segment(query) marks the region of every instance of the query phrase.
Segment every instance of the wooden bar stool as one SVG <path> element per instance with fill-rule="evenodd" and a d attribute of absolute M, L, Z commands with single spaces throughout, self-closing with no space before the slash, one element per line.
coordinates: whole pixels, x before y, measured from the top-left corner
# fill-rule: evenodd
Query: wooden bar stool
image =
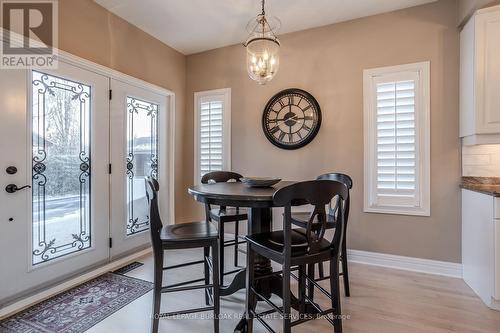
<path fill-rule="evenodd" d="M 207 222 L 198 222 L 164 226 L 160 219 L 157 196 L 159 189 L 158 181 L 150 177 L 146 177 L 146 195 L 149 202 L 150 212 L 150 227 L 154 258 L 154 290 L 152 320 L 152 333 L 158 333 L 159 317 L 166 318 L 186 314 L 208 311 L 214 311 L 214 332 L 219 333 L 219 315 L 220 311 L 219 280 L 218 235 L 216 228 Z M 185 291 L 205 288 L 205 299 L 207 307 L 198 308 L 168 313 L 160 313 L 161 293 L 168 293 Z M 187 281 L 163 287 L 163 271 L 202 263 L 204 264 L 204 277 L 200 279 Z M 165 250 L 191 249 L 194 248 L 204 248 L 204 260 L 191 262 L 163 268 Z M 212 283 L 210 283 L 210 269 L 212 273 Z M 191 285 L 203 281 L 202 285 Z M 212 258 L 210 258 L 210 247 L 212 251 Z"/>
<path fill-rule="evenodd" d="M 240 269 L 233 270 L 228 272 L 224 272 L 224 248 L 227 247 L 234 246 L 234 266 L 238 268 L 238 248 L 239 244 L 244 244 L 245 240 L 240 240 L 239 235 L 239 222 L 242 221 L 248 220 L 248 217 L 246 208 L 221 206 L 217 208 L 213 208 L 210 204 L 205 204 L 205 210 L 207 222 L 214 221 L 217 223 L 220 242 L 219 252 L 220 264 L 220 281 L 222 286 L 223 284 L 225 275 L 231 274 L 239 271 Z M 202 177 L 201 182 L 203 184 L 217 183 L 233 181 L 240 182 L 240 180 L 243 176 L 237 173 L 226 171 L 214 171 L 206 174 Z M 224 241 L 225 224 L 235 222 L 235 231 L 233 240 Z"/>
<path fill-rule="evenodd" d="M 316 318 L 322 316 L 334 326 L 335 333 L 342 333 L 341 306 L 339 291 L 339 259 L 344 233 L 345 224 L 344 215 L 344 202 L 348 196 L 348 189 L 343 183 L 327 180 L 315 180 L 294 184 L 280 189 L 274 194 L 273 199 L 275 206 L 284 206 L 285 210 L 283 224 L 284 230 L 255 234 L 247 236 L 247 286 L 246 315 L 248 319 L 247 333 L 253 333 L 253 319 L 258 319 L 270 333 L 276 332 L 263 320 L 265 316 L 273 312 L 279 312 L 283 318 L 283 333 L 290 333 L 292 327 Z M 261 277 L 254 277 L 254 264 L 256 253 L 282 265 L 282 272 L 272 273 L 281 275 L 282 283 L 283 306 L 279 307 L 263 295 L 259 293 L 256 284 Z M 305 234 L 292 229 L 291 206 L 298 203 L 314 205 L 314 209 L 308 219 Z M 328 260 L 330 264 L 330 294 L 306 274 L 306 266 L 321 263 Z M 324 238 L 327 220 L 327 214 L 324 208 L 335 196 L 339 197 L 340 202 L 337 215 L 338 217 L 333 240 L 329 241 Z M 291 300 L 290 279 L 292 275 L 292 267 L 298 267 L 298 276 L 299 292 L 298 299 L 299 319 L 292 321 L 291 314 Z M 306 281 L 314 286 L 331 299 L 331 308 L 326 310 L 321 309 L 306 293 Z M 255 310 L 256 298 L 266 302 L 273 309 L 259 313 Z M 318 225 L 314 225 L 314 221 L 318 221 Z"/>
<path fill-rule="evenodd" d="M 344 287 L 344 293 L 346 297 L 350 296 L 349 276 L 348 271 L 347 246 L 346 247 L 347 237 L 347 226 L 349 214 L 350 202 L 350 190 L 352 189 L 353 183 L 351 177 L 345 174 L 339 173 L 327 173 L 317 177 L 317 180 L 329 180 L 338 181 L 346 185 L 348 189 L 348 196 L 345 202 L 344 216 L 346 227 L 345 225 L 340 259 L 342 266 L 342 272 L 339 274 L 343 277 Z M 329 204 L 326 225 L 325 224 L 326 229 L 335 229 L 337 225 L 338 213 L 338 200 L 333 199 Z M 293 224 L 305 229 L 306 229 L 308 220 L 310 216 L 310 212 L 294 212 L 291 216 Z M 308 267 L 308 275 L 318 281 L 326 280 L 330 278 L 324 275 L 324 268 L 323 263 L 318 263 L 319 277 L 315 279 L 315 265 Z M 309 297 L 313 297 L 314 290 L 310 284 L 309 293 L 310 291 Z M 316 220 L 313 224 L 313 228 L 320 225 Z"/>

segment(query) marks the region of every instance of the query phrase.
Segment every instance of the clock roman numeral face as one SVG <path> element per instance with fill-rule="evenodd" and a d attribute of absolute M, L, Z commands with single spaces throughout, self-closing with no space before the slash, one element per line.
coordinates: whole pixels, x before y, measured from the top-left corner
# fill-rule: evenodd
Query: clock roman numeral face
<path fill-rule="evenodd" d="M 296 149 L 301 147 L 312 141 L 319 129 L 321 122 L 321 113 L 319 105 L 312 95 L 300 89 L 287 89 L 277 94 L 268 102 L 264 111 L 262 122 L 264 132 L 267 138 L 275 145 L 281 148 L 288 149 Z"/>

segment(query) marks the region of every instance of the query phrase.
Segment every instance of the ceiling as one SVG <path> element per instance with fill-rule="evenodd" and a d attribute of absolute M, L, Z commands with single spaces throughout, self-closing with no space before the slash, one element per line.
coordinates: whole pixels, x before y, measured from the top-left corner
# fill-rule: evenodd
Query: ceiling
<path fill-rule="evenodd" d="M 246 24 L 260 12 L 260 0 L 93 0 L 97 3 L 165 43 L 186 55 L 243 42 L 247 38 Z M 266 0 L 266 13 L 272 16 L 276 16 L 281 20 L 282 24 L 279 34 L 297 31 L 377 14 L 429 3 L 437 0 Z"/>

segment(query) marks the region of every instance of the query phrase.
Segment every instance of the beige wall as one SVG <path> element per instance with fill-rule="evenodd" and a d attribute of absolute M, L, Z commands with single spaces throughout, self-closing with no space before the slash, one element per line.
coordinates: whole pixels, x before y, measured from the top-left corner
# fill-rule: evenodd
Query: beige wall
<path fill-rule="evenodd" d="M 458 20 L 459 24 L 462 24 L 464 20 L 468 18 L 475 10 L 493 5 L 500 4 L 500 0 L 458 0 Z"/>
<path fill-rule="evenodd" d="M 65 0 L 59 2 L 59 48 L 73 54 L 165 88 L 174 92 L 176 96 L 176 128 L 182 128 L 184 124 L 185 107 L 186 57 L 148 34 L 108 11 L 91 0 Z M 182 141 L 176 139 L 176 179 L 180 179 L 182 174 L 183 148 Z M 176 193 L 184 192 L 184 184 L 176 182 Z"/>
<path fill-rule="evenodd" d="M 352 176 L 355 184 L 352 192 L 353 206 L 350 220 L 348 246 L 355 249 L 456 262 L 460 262 L 460 196 L 458 186 L 460 179 L 460 149 L 458 127 L 458 66 L 459 56 L 456 1 L 443 0 L 432 4 L 281 36 L 282 45 L 281 68 L 273 81 L 262 87 L 248 79 L 245 68 L 245 49 L 239 45 L 227 47 L 187 57 L 186 122 L 181 139 L 184 143 L 183 180 L 184 188 L 193 183 L 193 92 L 228 87 L 232 88 L 232 169 L 246 175 L 277 176 L 294 180 L 310 179 L 324 172 L 335 171 L 346 172 Z M 363 190 L 363 116 L 362 69 L 424 61 L 431 60 L 431 218 L 362 213 Z M 319 102 L 323 112 L 323 123 L 318 135 L 312 143 L 302 149 L 291 151 L 280 150 L 267 141 L 261 129 L 261 117 L 264 104 L 277 92 L 288 87 L 298 87 L 311 92 Z M 181 221 L 202 218 L 200 206 L 185 194 L 176 198 L 183 209 L 176 213 Z"/>

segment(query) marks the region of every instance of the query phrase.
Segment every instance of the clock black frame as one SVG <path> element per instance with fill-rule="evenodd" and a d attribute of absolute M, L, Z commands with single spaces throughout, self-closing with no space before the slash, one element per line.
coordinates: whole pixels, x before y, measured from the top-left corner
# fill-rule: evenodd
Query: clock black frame
<path fill-rule="evenodd" d="M 319 104 L 315 98 L 308 92 L 304 90 L 296 88 L 288 88 L 290 89 L 285 89 L 275 94 L 267 103 L 264 109 L 262 117 L 262 128 L 265 135 L 268 140 L 274 145 L 282 149 L 293 150 L 301 148 L 305 146 L 311 142 L 316 136 L 321 126 L 322 118 L 321 109 Z M 268 132 L 267 127 L 266 115 L 270 110 L 274 104 L 284 97 L 292 94 L 299 95 L 315 108 L 318 116 L 316 125 L 307 136 L 304 140 L 301 141 L 296 144 L 284 144 L 277 140 L 272 134 Z"/>

